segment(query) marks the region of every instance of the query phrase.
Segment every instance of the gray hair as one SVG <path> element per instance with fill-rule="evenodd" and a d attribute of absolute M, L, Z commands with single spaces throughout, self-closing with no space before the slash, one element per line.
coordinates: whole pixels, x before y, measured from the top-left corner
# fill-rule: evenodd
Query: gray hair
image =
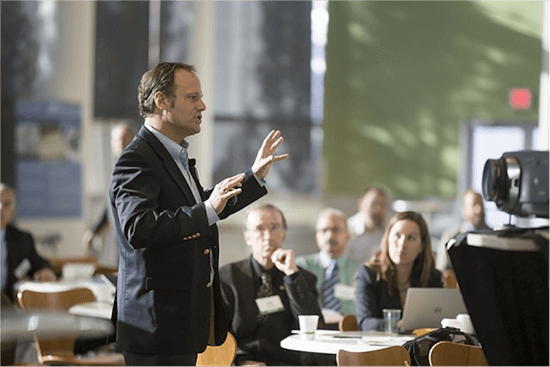
<path fill-rule="evenodd" d="M 342 217 L 346 230 L 348 229 L 347 226 L 346 216 L 344 212 L 341 210 L 334 208 L 329 207 L 322 210 L 319 214 L 317 218 L 316 224 L 316 228 L 322 218 L 329 215 L 334 215 Z"/>
<path fill-rule="evenodd" d="M 248 219 L 251 213 L 254 212 L 264 210 L 269 210 L 277 212 L 281 215 L 283 228 L 285 231 L 288 229 L 286 219 L 283 213 L 280 209 L 275 206 L 271 204 L 263 204 L 249 210 L 246 214 L 245 217 L 243 224 L 243 231 L 247 231 L 250 229 L 247 227 L 248 221 Z"/>

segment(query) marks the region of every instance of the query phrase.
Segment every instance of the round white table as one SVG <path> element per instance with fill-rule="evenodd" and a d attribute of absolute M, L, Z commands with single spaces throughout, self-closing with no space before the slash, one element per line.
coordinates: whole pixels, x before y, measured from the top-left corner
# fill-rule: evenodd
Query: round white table
<path fill-rule="evenodd" d="M 313 339 L 307 339 L 297 331 L 284 339 L 280 343 L 281 347 L 286 349 L 304 352 L 331 354 L 337 354 L 339 349 L 355 352 L 371 351 L 397 345 L 402 345 L 407 341 L 413 339 L 414 335 L 386 334 L 385 332 L 369 331 L 345 331 L 317 330 Z"/>
<path fill-rule="evenodd" d="M 68 313 L 62 312 L 36 311 L 28 312 L 17 310 L 2 310 L 1 325 L 1 335 L 2 341 L 14 340 L 20 337 L 31 335 L 43 336 L 66 335 L 69 333 L 76 333 L 88 337 L 107 335 L 110 331 L 111 323 L 107 320 L 72 315 Z"/>

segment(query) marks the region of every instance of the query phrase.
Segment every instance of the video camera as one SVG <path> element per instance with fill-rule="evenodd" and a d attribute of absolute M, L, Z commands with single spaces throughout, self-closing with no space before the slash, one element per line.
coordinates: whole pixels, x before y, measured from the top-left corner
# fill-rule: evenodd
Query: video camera
<path fill-rule="evenodd" d="M 495 202 L 498 209 L 507 213 L 521 217 L 534 216 L 544 218 L 549 218 L 549 151 L 529 151 L 505 152 L 500 159 L 488 159 L 485 163 L 482 180 L 483 195 L 486 200 Z"/>

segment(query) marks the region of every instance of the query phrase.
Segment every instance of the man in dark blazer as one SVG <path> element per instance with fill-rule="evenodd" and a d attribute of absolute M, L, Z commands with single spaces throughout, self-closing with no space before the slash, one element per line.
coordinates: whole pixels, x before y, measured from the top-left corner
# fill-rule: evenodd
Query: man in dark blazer
<path fill-rule="evenodd" d="M 10 224 L 15 214 L 15 193 L 7 184 L 0 183 L 1 220 L 0 224 L 1 230 L 0 236 L 2 243 L 2 251 L 1 249 L 2 262 L 1 266 L 2 272 L 2 291 L 13 303 L 14 297 L 14 284 L 21 278 L 28 277 L 36 281 L 55 281 L 57 277 L 48 261 L 41 257 L 36 251 L 33 237 L 30 233 L 22 231 Z"/>
<path fill-rule="evenodd" d="M 200 132 L 202 113 L 206 108 L 199 80 L 192 66 L 180 63 L 160 63 L 142 76 L 138 91 L 139 112 L 146 120 L 135 138 L 117 160 L 112 176 L 110 196 L 119 242 L 120 255 L 117 292 L 118 324 L 118 338 L 127 365 L 194 365 L 198 354 L 209 345 L 220 345 L 226 338 L 228 327 L 221 298 L 218 272 L 219 252 L 217 222 L 238 211 L 267 193 L 264 180 L 273 162 L 288 158 L 287 154 L 274 157 L 274 152 L 283 140 L 279 131 L 271 131 L 264 141 L 250 170 L 225 179 L 210 190 L 204 190 L 199 182 L 194 160 L 187 158 L 187 137 Z"/>
<path fill-rule="evenodd" d="M 284 349 L 280 347 L 281 340 L 290 335 L 293 329 L 299 329 L 298 315 L 319 315 L 319 326 L 324 326 L 324 321 L 319 304 L 316 286 L 317 279 L 314 274 L 296 265 L 293 250 L 281 248 L 286 237 L 287 225 L 283 213 L 273 205 L 267 204 L 250 210 L 246 215 L 244 233 L 246 244 L 252 248 L 252 255 L 245 259 L 225 266 L 220 269 L 223 299 L 231 325 L 230 330 L 236 338 L 238 347 L 235 361 L 235 365 L 335 365 L 334 355 L 324 355 L 298 352 Z"/>

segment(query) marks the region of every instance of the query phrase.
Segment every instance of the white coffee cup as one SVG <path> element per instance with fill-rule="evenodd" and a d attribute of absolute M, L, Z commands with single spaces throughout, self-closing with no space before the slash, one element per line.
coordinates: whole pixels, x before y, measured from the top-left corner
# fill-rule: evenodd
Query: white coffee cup
<path fill-rule="evenodd" d="M 299 315 L 300 334 L 303 340 L 311 340 L 315 338 L 315 331 L 317 330 L 319 315 Z"/>

